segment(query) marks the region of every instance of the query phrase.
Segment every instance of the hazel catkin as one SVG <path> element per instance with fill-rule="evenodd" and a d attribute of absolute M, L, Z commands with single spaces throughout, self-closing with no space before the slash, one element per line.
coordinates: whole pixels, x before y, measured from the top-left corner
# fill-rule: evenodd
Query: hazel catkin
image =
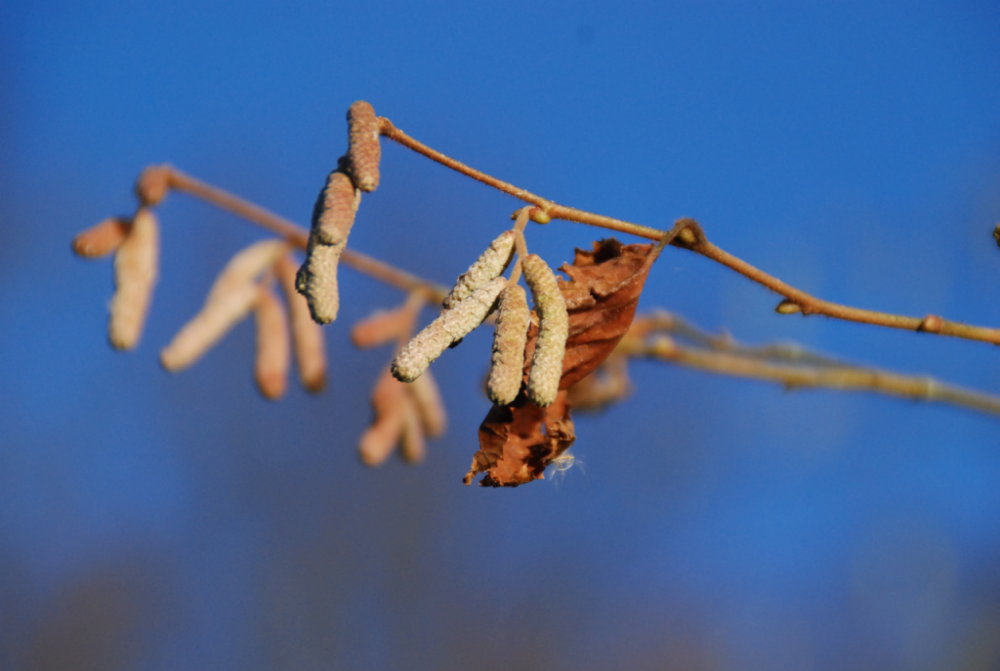
<path fill-rule="evenodd" d="M 326 324 L 335 320 L 339 310 L 339 295 L 337 272 L 339 261 L 347 242 L 360 201 L 360 194 L 345 173 L 336 170 L 331 172 L 314 208 L 312 227 L 307 248 L 305 261 L 298 271 L 295 288 L 307 299 L 312 318 L 318 323 Z"/>
<path fill-rule="evenodd" d="M 482 323 L 492 309 L 499 294 L 508 281 L 502 277 L 497 277 L 477 290 L 470 296 L 453 307 L 444 311 L 432 322 L 407 343 L 399 352 L 392 363 L 391 369 L 394 376 L 400 381 L 411 382 L 420 376 L 435 359 L 452 344 L 457 342 Z"/>
<path fill-rule="evenodd" d="M 506 405 L 514 401 L 521 387 L 523 375 L 524 354 L 530 315 L 525 291 L 520 285 L 511 284 L 502 291 L 499 298 L 492 352 L 491 369 L 487 384 L 487 394 L 491 401 L 498 405 Z"/>
<path fill-rule="evenodd" d="M 254 375 L 258 388 L 264 397 L 273 400 L 283 396 L 287 388 L 287 381 L 291 355 L 288 330 L 288 321 L 284 307 L 270 286 L 263 285 L 258 288 L 259 294 L 255 307 L 256 327 L 256 345 Z"/>
<path fill-rule="evenodd" d="M 349 145 L 347 161 L 355 185 L 360 189 L 367 192 L 375 190 L 379 182 L 380 145 L 378 119 L 371 104 L 365 101 L 357 101 L 350 106 L 347 116 L 349 131 Z"/>
<path fill-rule="evenodd" d="M 114 265 L 116 289 L 110 305 L 109 340 L 116 349 L 131 349 L 138 343 L 148 310 L 158 273 L 159 227 L 155 215 L 148 208 L 140 208 L 133 219 L 130 231 L 117 250 Z"/>
<path fill-rule="evenodd" d="M 509 263 L 515 246 L 516 234 L 515 230 L 507 230 L 494 239 L 489 246 L 471 266 L 457 279 L 455 284 L 443 302 L 444 309 L 450 308 L 467 298 L 477 289 L 501 274 Z"/>
<path fill-rule="evenodd" d="M 283 289 L 288 307 L 293 346 L 301 383 L 306 390 L 314 393 L 323 390 L 326 380 L 326 358 L 324 337 L 321 326 L 312 319 L 307 301 L 295 288 L 296 262 L 290 254 L 285 254 L 279 260 L 275 268 Z"/>
<path fill-rule="evenodd" d="M 531 290 L 538 315 L 539 328 L 526 389 L 529 399 L 537 405 L 544 406 L 551 404 L 556 398 L 562 373 L 563 361 L 568 333 L 568 315 L 565 302 L 553 272 L 541 257 L 531 254 L 521 260 L 525 279 Z"/>
<path fill-rule="evenodd" d="M 132 225 L 131 220 L 125 217 L 109 217 L 78 234 L 72 242 L 72 249 L 77 255 L 87 258 L 99 258 L 117 250 L 127 237 Z"/>

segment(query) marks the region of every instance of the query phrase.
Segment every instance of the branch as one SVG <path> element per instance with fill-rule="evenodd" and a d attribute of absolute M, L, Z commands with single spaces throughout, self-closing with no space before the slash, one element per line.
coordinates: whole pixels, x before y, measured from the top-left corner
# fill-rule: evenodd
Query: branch
<path fill-rule="evenodd" d="M 868 367 L 852 365 L 809 352 L 797 346 L 775 345 L 753 348 L 740 345 L 728 337 L 711 336 L 669 313 L 657 313 L 647 317 L 638 317 L 628 336 L 622 340 L 616 353 L 629 357 L 652 358 L 719 374 L 777 382 L 791 390 L 802 388 L 825 388 L 846 391 L 867 391 L 916 400 L 945 403 L 984 413 L 1000 415 L 1000 397 L 941 382 L 931 377 L 903 375 Z M 690 346 L 679 343 L 669 332 L 679 337 L 697 342 L 701 346 Z"/>
<path fill-rule="evenodd" d="M 680 219 L 677 223 L 686 229 L 685 234 L 678 236 L 671 244 L 700 254 L 785 297 L 777 311 L 783 314 L 799 312 L 804 315 L 819 314 L 838 319 L 888 327 L 1000 344 L 1000 329 L 969 325 L 944 319 L 936 315 L 913 317 L 851 307 L 817 298 L 763 271 L 708 241 L 700 225 L 694 219 Z M 379 116 L 379 128 L 382 135 L 444 166 L 535 206 L 530 217 L 541 224 L 556 219 L 586 224 L 654 240 L 662 240 L 665 231 L 582 210 L 561 205 L 471 167 L 414 139 L 398 128 L 387 118 Z"/>
<path fill-rule="evenodd" d="M 276 234 L 300 249 L 305 249 L 308 241 L 308 232 L 294 223 L 240 197 L 196 179 L 169 165 L 148 167 L 144 172 L 144 176 L 151 171 L 162 171 L 169 188 L 193 196 L 250 221 Z M 341 260 L 344 264 L 361 273 L 402 290 L 422 292 L 428 301 L 441 302 L 447 292 L 446 288 L 397 268 L 387 263 L 348 248 L 344 250 Z"/>

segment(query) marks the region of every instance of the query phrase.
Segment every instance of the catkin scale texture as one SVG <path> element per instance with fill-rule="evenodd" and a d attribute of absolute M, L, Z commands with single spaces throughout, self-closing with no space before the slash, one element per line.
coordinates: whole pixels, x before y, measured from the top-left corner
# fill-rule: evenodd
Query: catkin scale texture
<path fill-rule="evenodd" d="M 371 104 L 365 101 L 357 101 L 350 106 L 347 116 L 349 135 L 348 164 L 350 168 L 354 183 L 361 190 L 369 192 L 377 188 L 379 181 L 380 148 L 378 119 Z"/>
<path fill-rule="evenodd" d="M 118 248 L 114 265 L 116 289 L 110 305 L 109 339 L 116 349 L 129 349 L 137 345 L 145 320 L 158 272 L 159 229 L 156 217 L 151 211 L 144 208 L 138 211 L 127 236 Z"/>
<path fill-rule="evenodd" d="M 456 305 L 471 295 L 477 289 L 500 275 L 508 264 L 512 256 L 515 244 L 516 234 L 513 230 L 507 230 L 498 236 L 471 266 L 457 279 L 455 284 L 443 302 L 443 306 L 447 309 Z"/>
<path fill-rule="evenodd" d="M 554 274 L 545 261 L 533 253 L 522 260 L 525 279 L 532 292 L 539 321 L 539 329 L 526 388 L 528 398 L 538 405 L 543 406 L 551 404 L 557 396 L 568 334 L 568 315 L 565 302 Z"/>
<path fill-rule="evenodd" d="M 477 290 L 469 297 L 451 308 L 444 311 L 432 322 L 407 343 L 396 356 L 392 364 L 392 374 L 401 381 L 411 382 L 420 376 L 434 360 L 450 346 L 460 340 L 482 323 L 492 309 L 499 294 L 506 284 L 506 278 L 498 277 Z"/>
<path fill-rule="evenodd" d="M 312 226 L 304 264 L 299 270 L 296 281 L 297 290 L 306 297 L 312 317 L 317 323 L 326 324 L 334 321 L 339 311 L 339 291 L 337 273 L 340 258 L 346 245 L 360 200 L 360 194 L 347 175 L 339 171 L 332 171 L 318 199 L 314 210 Z"/>
<path fill-rule="evenodd" d="M 328 245 L 340 245 L 345 244 L 353 223 L 360 201 L 360 193 L 347 175 L 338 169 L 330 173 L 326 184 L 317 199 L 313 214 L 312 233 L 318 243 Z"/>
<path fill-rule="evenodd" d="M 514 401 L 521 387 L 523 375 L 524 354 L 530 317 L 525 290 L 519 285 L 513 284 L 506 287 L 500 295 L 493 343 L 491 367 L 487 385 L 487 394 L 492 402 L 499 405 L 506 405 Z"/>

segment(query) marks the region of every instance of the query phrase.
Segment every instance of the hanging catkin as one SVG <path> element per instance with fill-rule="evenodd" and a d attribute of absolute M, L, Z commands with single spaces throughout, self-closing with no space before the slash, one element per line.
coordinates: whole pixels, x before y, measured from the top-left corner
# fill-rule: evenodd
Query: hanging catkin
<path fill-rule="evenodd" d="M 109 217 L 78 234 L 72 242 L 73 251 L 78 255 L 87 258 L 99 258 L 115 251 L 121 246 L 131 230 L 132 223 L 129 218 L 121 217 Z"/>
<path fill-rule="evenodd" d="M 443 302 L 444 308 L 449 309 L 456 305 L 471 295 L 477 289 L 501 274 L 509 262 L 512 256 L 516 238 L 516 233 L 512 230 L 507 230 L 500 234 L 468 269 L 457 279 L 455 284 Z"/>
<path fill-rule="evenodd" d="M 347 158 L 354 184 L 363 191 L 370 192 L 377 188 L 379 181 L 380 146 L 378 119 L 371 104 L 365 101 L 357 101 L 350 106 L 347 117 L 349 129 L 349 147 Z"/>
<path fill-rule="evenodd" d="M 491 401 L 498 405 L 506 405 L 513 402 L 520 390 L 523 376 L 524 353 L 530 316 L 525 290 L 519 285 L 511 284 L 504 289 L 499 297 L 496 324 L 493 343 L 491 368 L 487 386 L 487 394 Z"/>
<path fill-rule="evenodd" d="M 295 288 L 296 260 L 289 254 L 284 254 L 275 267 L 287 302 L 294 349 L 301 383 L 309 392 L 318 392 L 325 386 L 326 366 L 326 359 L 324 337 L 321 326 L 312 319 L 307 301 Z"/>
<path fill-rule="evenodd" d="M 178 371 L 194 363 L 236 323 L 243 319 L 255 305 L 260 295 L 256 281 L 259 275 L 274 264 L 288 252 L 288 244 L 281 240 L 265 240 L 249 246 L 234 256 L 223 269 L 212 286 L 200 312 L 186 324 L 161 352 L 160 360 L 163 367 L 170 371 Z"/>
<path fill-rule="evenodd" d="M 331 172 L 314 208 L 312 227 L 305 261 L 299 270 L 296 281 L 297 290 L 306 297 L 313 318 L 317 323 L 326 324 L 335 320 L 339 309 L 339 296 L 337 276 L 337 268 L 355 218 L 361 196 L 348 176 L 338 170 Z"/>
<path fill-rule="evenodd" d="M 156 282 L 158 271 L 159 227 L 155 215 L 148 208 L 140 208 L 134 218 L 128 234 L 117 249 L 114 265 L 116 289 L 110 305 L 109 340 L 116 349 L 129 349 L 134 347 L 139 340 L 151 299 L 152 291 Z"/>
<path fill-rule="evenodd" d="M 498 277 L 477 290 L 470 296 L 453 307 L 444 311 L 404 346 L 397 355 L 392 364 L 392 373 L 398 379 L 404 382 L 411 382 L 420 376 L 435 359 L 452 344 L 458 341 L 482 323 L 493 307 L 499 294 L 507 283 L 504 277 Z"/>
<path fill-rule="evenodd" d="M 525 279 L 532 292 L 539 321 L 539 329 L 526 388 L 528 398 L 537 405 L 544 406 L 551 404 L 557 397 L 568 331 L 568 315 L 564 298 L 559 289 L 555 275 L 543 259 L 531 253 L 521 261 Z"/>

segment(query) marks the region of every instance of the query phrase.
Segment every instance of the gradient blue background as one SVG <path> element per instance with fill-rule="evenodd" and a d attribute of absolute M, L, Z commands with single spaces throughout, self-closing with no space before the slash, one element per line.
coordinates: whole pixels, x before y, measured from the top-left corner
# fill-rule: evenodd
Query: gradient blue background
<path fill-rule="evenodd" d="M 0 236 L 0 669 L 994 669 L 1000 667 L 1000 421 L 964 411 L 866 395 L 798 392 L 650 363 L 634 365 L 635 397 L 599 416 L 578 418 L 580 467 L 560 478 L 504 492 L 460 486 L 487 403 L 479 393 L 489 336 L 478 333 L 435 365 L 452 420 L 424 466 L 366 470 L 356 462 L 355 442 L 369 420 L 367 392 L 389 352 L 352 350 L 346 325 L 399 299 L 398 292 L 345 272 L 341 323 L 328 329 L 331 388 L 317 399 L 296 390 L 278 404 L 261 401 L 251 384 L 252 329 L 244 324 L 192 370 L 172 377 L 158 369 L 157 351 L 198 307 L 216 269 L 260 232 L 232 217 L 179 195 L 163 204 L 163 270 L 146 334 L 136 353 L 114 353 L 104 339 L 111 264 L 73 259 L 68 242 L 79 229 L 132 207 L 131 184 L 142 166 L 164 160 L 302 222 L 345 141 L 344 110 L 361 97 L 407 131 L 456 157 L 564 203 L 666 228 L 678 216 L 696 216 L 718 244 L 820 296 L 860 306 L 1000 325 L 1000 253 L 989 234 L 1000 215 L 1000 5 L 986 0 L 938 2 L 390 3 L 6 3 L 0 25 Z M 750 342 L 792 340 L 855 360 L 1000 392 L 1000 354 L 989 345 L 772 313 L 776 297 L 723 268 L 676 249 L 658 262 L 643 299 Z M 383 186 L 363 203 L 352 246 L 444 283 L 457 274 L 506 223 L 516 202 L 388 144 L 383 147 Z M 530 230 L 532 248 L 556 265 L 602 232 L 563 223 Z"/>

